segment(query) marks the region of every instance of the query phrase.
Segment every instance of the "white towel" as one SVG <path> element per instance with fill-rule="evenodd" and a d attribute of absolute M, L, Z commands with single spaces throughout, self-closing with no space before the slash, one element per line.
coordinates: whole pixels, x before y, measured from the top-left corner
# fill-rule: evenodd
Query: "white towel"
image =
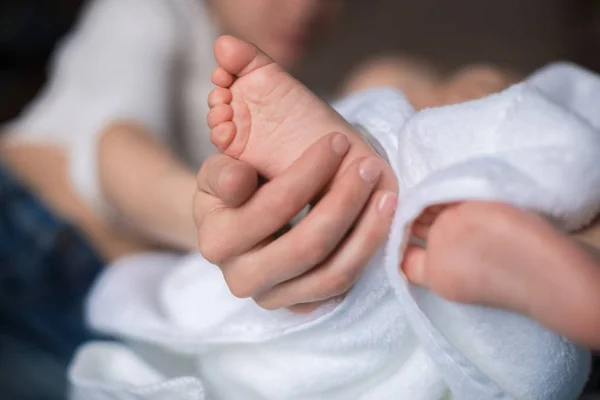
<path fill-rule="evenodd" d="M 600 92 L 600 80 L 596 74 L 570 63 L 561 62 L 552 64 L 536 72 L 528 81 L 534 85 L 552 100 L 582 117 L 596 129 L 600 129 L 600 113 L 598 112 Z"/>
<path fill-rule="evenodd" d="M 387 244 L 371 262 L 362 278 L 341 304 L 328 304 L 310 315 L 295 315 L 286 311 L 266 312 L 249 300 L 238 300 L 230 294 L 218 269 L 199 256 L 144 255 L 121 260 L 104 274 L 90 296 L 88 314 L 92 327 L 125 340 L 129 345 L 96 343 L 84 346 L 75 358 L 70 374 L 74 399 L 163 399 L 250 400 L 257 399 L 470 400 L 495 399 L 572 400 L 580 393 L 589 371 L 589 353 L 520 315 L 493 309 L 454 304 L 407 284 L 398 267 L 412 221 L 429 205 L 472 199 L 502 201 L 541 213 L 566 231 L 579 228 L 590 221 L 600 208 L 600 169 L 596 163 L 600 152 L 600 134 L 591 123 L 590 107 L 572 110 L 577 103 L 576 81 L 590 76 L 571 66 L 568 89 L 551 89 L 539 79 L 514 86 L 503 93 L 478 101 L 414 113 L 402 95 L 391 90 L 374 90 L 349 98 L 337 107 L 349 121 L 367 128 L 382 144 L 401 184 L 399 205 Z M 542 71 L 548 82 L 565 77 L 563 65 Z M 561 103 L 562 90 L 569 91 L 571 98 Z"/>

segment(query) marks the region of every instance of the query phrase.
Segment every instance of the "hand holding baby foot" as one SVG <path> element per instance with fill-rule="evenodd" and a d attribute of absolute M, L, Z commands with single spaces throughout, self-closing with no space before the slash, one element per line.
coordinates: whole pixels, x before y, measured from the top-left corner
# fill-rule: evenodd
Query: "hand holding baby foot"
<path fill-rule="evenodd" d="M 466 202 L 426 210 L 413 226 L 413 235 L 426 241 L 426 248 L 412 246 L 407 251 L 401 266 L 411 283 L 424 287 L 449 300 L 462 303 L 485 305 L 512 310 L 526 315 L 555 331 L 591 347 L 600 348 L 600 294 L 597 289 L 600 284 L 600 267 L 576 245 L 556 231 L 540 217 L 504 204 L 479 202 Z"/>
<path fill-rule="evenodd" d="M 377 154 L 336 112 L 254 46 L 230 36 L 223 36 L 215 43 L 215 55 L 220 66 L 214 71 L 212 80 L 218 87 L 210 95 L 208 101 L 211 108 L 208 118 L 213 143 L 225 154 L 248 163 L 269 180 L 243 208 L 251 210 L 248 215 L 262 216 L 253 220 L 257 227 L 238 236 L 244 245 L 228 242 L 227 248 L 235 250 L 224 257 L 211 257 L 205 242 L 203 254 L 220 266 L 233 293 L 240 297 L 252 297 L 264 308 L 272 309 L 323 301 L 343 294 L 356 282 L 369 260 L 384 242 L 395 209 L 397 182 L 392 170 Z M 317 198 L 320 199 L 308 216 L 290 231 L 275 240 L 271 237 L 298 212 Z M 249 222 L 232 219 L 230 223 L 247 229 Z M 308 311 L 312 306 L 297 306 L 295 310 Z M 325 137 L 329 131 L 344 133 Z M 302 155 L 315 142 L 315 148 Z"/>
<path fill-rule="evenodd" d="M 254 46 L 230 36 L 223 36 L 215 43 L 215 55 L 219 65 L 213 73 L 212 79 L 217 88 L 210 93 L 208 101 L 211 109 L 207 118 L 213 144 L 223 153 L 246 162 L 255 167 L 262 176 L 271 179 L 283 173 L 312 144 L 330 132 L 340 132 L 346 135 L 351 145 L 337 176 L 341 176 L 344 169 L 357 159 L 363 157 L 379 158 L 377 154 L 344 119 L 306 87 L 286 72 L 268 56 Z M 397 191 L 397 181 L 390 166 L 382 165 L 382 174 L 377 188 L 393 192 Z"/>
<path fill-rule="evenodd" d="M 336 173 L 349 147 L 349 141 L 342 134 L 332 134 L 320 139 L 284 173 L 256 190 L 256 175 L 247 172 L 245 163 L 228 161 L 220 174 L 214 174 L 218 158 L 204 165 L 199 175 L 199 192 L 196 203 L 196 218 L 199 234 L 199 247 L 205 258 L 220 267 L 232 293 L 239 297 L 253 297 L 263 308 L 274 309 L 297 305 L 296 311 L 310 311 L 315 305 L 306 304 L 329 299 L 345 293 L 358 278 L 367 262 L 384 242 L 395 207 L 395 197 L 384 192 L 372 193 L 380 178 L 382 165 L 372 160 L 356 160 L 321 199 L 309 215 L 290 231 L 277 238 L 273 235 L 316 197 L 320 195 Z M 244 174 L 250 183 L 235 195 L 223 195 L 223 191 L 233 192 L 236 184 Z M 227 190 L 221 185 L 219 198 L 210 195 L 215 194 L 214 186 L 232 183 Z M 224 203 L 221 197 L 238 198 L 235 202 Z"/>

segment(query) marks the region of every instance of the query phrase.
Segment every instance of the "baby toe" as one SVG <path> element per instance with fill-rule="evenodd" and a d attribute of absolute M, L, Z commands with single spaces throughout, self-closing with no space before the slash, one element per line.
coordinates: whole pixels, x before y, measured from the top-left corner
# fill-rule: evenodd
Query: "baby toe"
<path fill-rule="evenodd" d="M 208 104 L 211 109 L 219 105 L 226 104 L 230 104 L 232 100 L 232 95 L 231 90 L 219 87 L 212 90 L 208 97 Z"/>
<path fill-rule="evenodd" d="M 211 78 L 212 83 L 219 87 L 226 88 L 232 86 L 235 77 L 222 67 L 219 66 L 214 69 L 212 73 Z"/>
<path fill-rule="evenodd" d="M 216 105 L 208 114 L 207 119 L 208 126 L 212 129 L 218 125 L 223 123 L 227 121 L 231 121 L 233 117 L 233 110 L 231 106 L 226 104 Z"/>
<path fill-rule="evenodd" d="M 214 127 L 211 131 L 211 140 L 214 146 L 218 148 L 220 151 L 224 152 L 232 143 L 236 133 L 236 128 L 235 124 L 231 121 L 226 121 Z"/>

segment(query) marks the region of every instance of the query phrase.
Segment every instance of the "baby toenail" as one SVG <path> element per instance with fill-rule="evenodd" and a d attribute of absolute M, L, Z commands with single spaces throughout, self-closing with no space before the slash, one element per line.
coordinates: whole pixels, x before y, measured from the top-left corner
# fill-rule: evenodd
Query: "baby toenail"
<path fill-rule="evenodd" d="M 380 163 L 377 159 L 373 158 L 369 158 L 362 162 L 360 166 L 360 175 L 363 180 L 368 183 L 375 183 L 381 175 L 382 171 L 382 167 Z"/>
<path fill-rule="evenodd" d="M 344 135 L 340 133 L 336 134 L 335 134 L 331 140 L 331 145 L 333 152 L 339 156 L 343 156 L 347 151 L 349 147 L 349 142 L 348 138 Z"/>

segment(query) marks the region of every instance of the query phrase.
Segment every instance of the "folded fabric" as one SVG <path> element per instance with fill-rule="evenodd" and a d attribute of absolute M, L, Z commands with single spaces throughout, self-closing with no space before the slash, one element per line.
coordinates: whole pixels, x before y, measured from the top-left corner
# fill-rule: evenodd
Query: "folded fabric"
<path fill-rule="evenodd" d="M 575 230 L 590 222 L 600 207 L 600 168 L 596 168 L 600 145 L 600 134 L 593 122 L 596 117 L 587 103 L 595 100 L 578 79 L 600 82 L 599 78 L 575 67 L 559 65 L 549 67 L 528 81 L 482 100 L 415 113 L 400 93 L 385 88 L 364 92 L 338 104 L 337 109 L 349 122 L 362 126 L 379 140 L 401 184 L 399 205 L 386 246 L 371 261 L 364 276 L 342 302 L 327 304 L 310 315 L 296 315 L 284 310 L 267 312 L 251 301 L 232 297 L 219 270 L 196 253 L 183 257 L 165 254 L 152 254 L 122 259 L 102 276 L 89 299 L 88 315 L 92 327 L 123 339 L 124 344 L 95 343 L 82 347 L 74 361 L 70 373 L 74 399 L 165 399 L 248 400 L 259 399 L 470 400 L 495 399 L 574 400 L 583 388 L 589 369 L 589 353 L 522 316 L 494 309 L 454 304 L 408 284 L 398 269 L 412 222 L 427 206 L 466 200 L 497 200 L 540 213 L 563 230 Z"/>
<path fill-rule="evenodd" d="M 600 114 L 597 110 L 598 104 L 600 100 L 600 80 L 596 74 L 570 63 L 558 63 L 552 64 L 536 72 L 528 81 L 536 87 L 550 99 L 569 110 L 577 114 L 588 122 L 594 129 L 600 129 Z"/>

